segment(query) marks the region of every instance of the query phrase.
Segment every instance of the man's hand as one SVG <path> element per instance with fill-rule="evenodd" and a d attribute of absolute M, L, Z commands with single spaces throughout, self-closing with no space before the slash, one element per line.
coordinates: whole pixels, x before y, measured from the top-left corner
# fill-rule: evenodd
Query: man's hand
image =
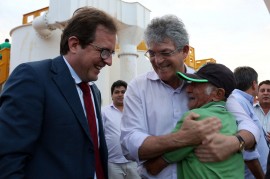
<path fill-rule="evenodd" d="M 194 120 L 200 116 L 194 113 L 190 113 L 184 120 L 181 128 L 177 131 L 169 134 L 158 136 L 148 136 L 139 148 L 138 152 L 140 160 L 147 160 L 163 155 L 164 153 L 172 151 L 183 147 L 197 145 L 202 143 L 203 139 L 210 140 L 213 133 L 218 132 L 221 127 L 221 123 L 220 120 L 214 117 L 208 118 L 201 121 Z"/>
<path fill-rule="evenodd" d="M 195 154 L 199 159 L 202 162 L 215 162 L 222 161 L 226 159 L 234 153 L 239 150 L 239 143 L 238 139 L 234 136 L 227 136 L 220 134 L 217 133 L 213 135 L 210 138 L 203 142 L 203 144 L 198 146 L 195 150 Z"/>
<path fill-rule="evenodd" d="M 145 162 L 144 165 L 144 166 L 149 174 L 154 175 L 156 175 L 160 173 L 163 169 L 169 165 L 169 163 L 167 163 L 162 157 L 159 157 L 152 159 Z"/>
<path fill-rule="evenodd" d="M 197 145 L 202 143 L 202 141 L 206 142 L 210 141 L 213 135 L 214 134 L 218 132 L 221 127 L 221 123 L 219 119 L 215 117 L 210 117 L 200 121 L 195 121 L 195 119 L 199 117 L 199 115 L 194 113 L 190 113 L 185 119 L 180 130 L 178 131 L 184 132 L 187 137 L 186 139 L 189 141 L 186 141 L 188 145 L 187 146 L 193 145 Z M 183 141 L 183 138 L 180 140 Z"/>

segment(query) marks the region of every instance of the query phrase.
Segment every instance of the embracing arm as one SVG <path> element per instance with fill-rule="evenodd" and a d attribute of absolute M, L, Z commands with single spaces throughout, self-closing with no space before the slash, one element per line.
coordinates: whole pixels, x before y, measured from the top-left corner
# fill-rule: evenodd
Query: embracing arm
<path fill-rule="evenodd" d="M 191 144 L 189 143 L 184 146 L 179 147 L 175 149 L 172 151 L 164 153 L 162 156 L 153 159 L 147 160 L 144 164 L 144 165 L 148 173 L 152 175 L 156 175 L 160 172 L 171 163 L 176 163 L 182 160 L 192 152 L 195 144 Z M 200 126 L 204 126 L 205 124 L 209 124 L 209 120 L 210 118 L 204 115 L 197 117 L 197 122 L 198 122 L 204 119 L 208 122 L 204 123 L 195 123 L 201 125 L 192 129 L 193 132 L 186 136 L 183 136 L 182 140 L 187 139 L 191 139 L 191 141 L 196 141 L 193 139 L 194 135 L 197 140 L 201 137 L 203 138 L 200 139 L 206 138 L 206 136 L 213 134 L 211 133 L 216 133 L 220 126 L 210 122 L 212 126 L 208 126 L 207 128 L 202 128 L 205 133 L 204 134 L 202 132 L 200 136 L 196 136 L 197 132 L 195 128 L 199 128 Z M 192 116 L 196 114 L 194 113 L 186 113 L 183 117 L 183 118 L 179 120 L 173 131 L 173 133 L 175 133 L 184 129 L 184 132 L 189 122 L 195 122 L 195 121 L 191 119 L 195 119 L 195 115 L 193 118 Z M 214 130 L 207 132 L 206 132 L 209 128 L 210 127 L 214 126 L 218 128 L 211 128 Z M 202 143 L 201 139 L 198 143 Z M 202 137 L 205 134 L 205 135 L 207 135 Z"/>
<path fill-rule="evenodd" d="M 124 109 L 121 124 L 121 134 L 120 139 L 123 152 L 126 158 L 140 162 L 162 155 L 164 153 L 186 146 L 201 143 L 202 138 L 207 134 L 216 131 L 220 128 L 221 124 L 219 120 L 215 118 L 209 119 L 205 121 L 195 121 L 191 119 L 196 117 L 197 115 L 189 116 L 190 120 L 184 122 L 181 130 L 172 134 L 170 133 L 173 126 L 173 119 L 166 119 L 169 113 L 166 111 L 156 112 L 161 106 L 153 101 L 149 104 L 146 101 L 145 96 L 151 96 L 148 91 L 143 91 L 148 87 L 140 80 L 135 79 L 129 83 L 129 85 L 125 94 L 124 103 Z M 167 103 L 171 103 L 171 101 L 167 99 Z M 157 123 L 154 122 L 157 118 Z M 165 123 L 161 120 L 167 121 Z M 191 136 L 193 137 L 186 137 Z"/>
<path fill-rule="evenodd" d="M 161 136 L 150 136 L 146 138 L 142 144 L 139 149 L 139 154 L 140 160 L 145 160 L 149 159 L 154 158 L 163 154 L 183 147 L 200 144 L 209 134 L 216 132 L 220 129 L 221 125 L 220 121 L 216 118 L 209 118 L 205 120 L 201 121 L 194 121 L 199 116 L 195 113 L 191 113 L 191 114 L 187 116 L 180 130 L 176 132 L 169 134 Z"/>
<path fill-rule="evenodd" d="M 238 127 L 238 133 L 245 141 L 245 150 L 254 150 L 256 145 L 257 142 L 258 144 L 260 137 L 260 130 L 249 115 L 248 114 L 241 105 L 239 101 L 240 100 L 237 100 L 235 96 L 231 95 L 228 99 L 226 103 L 226 107 L 229 112 L 231 112 L 236 119 Z"/>
<path fill-rule="evenodd" d="M 209 139 L 201 145 L 200 145 L 195 149 L 195 153 L 201 162 L 215 162 L 222 161 L 228 158 L 233 154 L 239 151 L 240 149 L 240 145 L 239 141 L 236 136 L 228 136 L 221 134 L 214 134 L 210 140 Z"/>
<path fill-rule="evenodd" d="M 227 136 L 220 134 L 214 134 L 210 140 L 208 139 L 203 142 L 203 145 L 200 145 L 195 151 L 196 154 L 200 161 L 205 162 L 213 162 L 222 161 L 226 159 L 233 154 L 240 150 L 240 145 L 239 141 L 236 136 Z M 245 150 L 253 150 L 257 141 L 259 141 L 260 136 L 260 132 L 257 126 L 248 115 L 241 106 L 237 100 L 231 95 L 226 102 L 226 106 L 227 110 L 233 114 L 237 121 L 238 126 L 238 130 L 237 134 L 241 136 L 245 142 Z"/>

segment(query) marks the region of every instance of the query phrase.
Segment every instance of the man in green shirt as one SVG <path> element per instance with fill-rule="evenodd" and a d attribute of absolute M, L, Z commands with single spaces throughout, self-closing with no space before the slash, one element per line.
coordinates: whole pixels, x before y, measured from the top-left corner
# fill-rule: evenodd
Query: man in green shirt
<path fill-rule="evenodd" d="M 199 116 L 197 120 L 202 120 L 208 117 L 216 116 L 221 120 L 222 124 L 221 134 L 230 135 L 235 135 L 237 131 L 236 119 L 225 108 L 225 101 L 235 87 L 235 80 L 233 72 L 225 66 L 221 64 L 208 63 L 197 71 L 195 74 L 186 74 L 179 72 L 177 74 L 179 78 L 187 81 L 186 91 L 189 99 L 188 105 L 190 110 L 179 120 L 173 132 L 177 131 L 181 128 L 183 121 L 188 114 L 192 112 L 198 114 Z M 226 178 L 231 179 L 235 178 L 239 179 L 244 178 L 244 161 L 241 153 L 237 153 L 233 155 L 226 160 L 219 162 L 211 162 L 203 163 L 198 160 L 194 153 L 194 148 L 197 146 L 190 146 L 169 152 L 154 160 L 148 161 L 145 164 L 147 171 L 153 175 L 157 175 L 160 171 L 171 163 L 177 162 L 177 177 L 180 179 L 198 178 L 203 179 Z"/>

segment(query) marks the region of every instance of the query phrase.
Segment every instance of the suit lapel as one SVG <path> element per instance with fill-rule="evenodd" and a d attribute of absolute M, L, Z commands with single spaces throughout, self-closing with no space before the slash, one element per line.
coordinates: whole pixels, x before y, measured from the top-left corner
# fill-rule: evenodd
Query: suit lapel
<path fill-rule="evenodd" d="M 70 106 L 80 124 L 90 140 L 92 141 L 91 137 L 90 139 L 90 134 L 87 122 L 82 106 L 77 90 L 75 86 L 75 82 L 71 75 L 67 66 L 64 61 L 64 60 L 61 56 L 54 59 L 53 60 L 51 69 L 53 73 L 53 79 L 61 92 Z"/>

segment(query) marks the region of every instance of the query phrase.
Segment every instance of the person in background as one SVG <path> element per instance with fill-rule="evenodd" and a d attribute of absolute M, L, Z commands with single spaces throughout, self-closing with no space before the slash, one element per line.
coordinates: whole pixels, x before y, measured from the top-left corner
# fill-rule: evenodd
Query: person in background
<path fill-rule="evenodd" d="M 254 104 L 254 110 L 260 121 L 266 134 L 266 139 L 267 137 L 268 142 L 270 142 L 270 111 L 269 113 L 270 107 L 270 80 L 266 80 L 259 83 L 258 94 L 258 103 Z"/>
<path fill-rule="evenodd" d="M 233 72 L 228 68 L 222 64 L 208 63 L 202 67 L 194 74 L 178 72 L 179 78 L 187 81 L 186 91 L 189 98 L 188 105 L 190 110 L 179 120 L 173 131 L 174 132 L 178 131 L 181 127 L 185 117 L 192 112 L 200 115 L 201 116 L 195 120 L 202 120 L 208 117 L 215 116 L 221 120 L 222 126 L 221 130 L 219 132 L 225 135 L 234 135 L 237 131 L 237 125 L 234 116 L 225 109 L 225 102 L 229 95 L 235 88 L 235 80 Z M 227 160 L 218 162 L 200 162 L 194 153 L 194 148 L 197 146 L 189 146 L 167 153 L 156 159 L 148 161 L 144 164 L 149 172 L 154 176 L 171 163 L 177 163 L 177 178 L 181 179 L 188 178 L 200 178 L 204 179 L 219 178 L 238 178 L 236 179 L 244 178 L 244 161 L 241 153 L 236 153 L 230 156 Z"/>
<path fill-rule="evenodd" d="M 123 105 L 124 95 L 127 88 L 127 82 L 120 80 L 113 82 L 111 87 L 111 91 L 112 103 L 102 108 L 102 115 L 104 130 L 105 138 L 107 143 L 108 151 L 108 171 L 110 179 L 140 179 L 137 170 L 137 163 L 133 161 L 127 160 L 124 156 L 122 152 L 120 141 L 120 127 L 123 109 L 124 107 Z"/>
<path fill-rule="evenodd" d="M 146 73 L 137 77 L 131 81 L 125 94 L 124 104 L 125 108 L 122 119 L 121 128 L 121 136 L 120 138 L 124 155 L 128 158 L 135 160 L 139 163 L 139 173 L 142 178 L 156 178 L 163 179 L 168 178 L 172 179 L 176 178 L 176 164 L 171 164 L 156 176 L 148 174 L 143 164 L 146 160 L 155 158 L 165 153 L 184 147 L 202 144 L 194 151 L 201 162 L 223 161 L 233 154 L 245 147 L 247 149 L 252 148 L 259 137 L 259 131 L 255 124 L 251 121 L 242 120 L 243 116 L 237 116 L 237 120 L 240 120 L 238 126 L 238 134 L 241 138 L 241 142 L 235 135 L 227 136 L 217 133 L 221 127 L 221 121 L 214 117 L 199 121 L 192 120 L 200 116 L 195 114 L 191 114 L 186 117 L 180 130 L 174 133 L 171 132 L 177 122 L 188 109 L 188 97 L 185 89 L 187 84 L 182 80 L 178 79 L 176 72 L 189 73 L 194 72 L 184 65 L 184 60 L 187 56 L 189 52 L 189 41 L 188 34 L 182 21 L 177 17 L 173 15 L 166 15 L 161 17 L 153 18 L 146 29 L 144 38 L 148 48 L 146 55 L 149 59 L 154 70 Z M 231 104 L 235 110 L 243 110 L 240 105 Z"/>
<path fill-rule="evenodd" d="M 234 97 L 237 101 L 242 106 L 245 111 L 250 117 L 258 127 L 260 130 L 260 139 L 256 146 L 255 151 L 244 151 L 243 154 L 246 166 L 245 167 L 245 179 L 255 179 L 253 178 L 259 179 L 259 178 L 263 179 L 266 172 L 267 159 L 269 152 L 269 148 L 265 137 L 265 133 L 263 128 L 257 116 L 254 111 L 253 106 L 253 102 L 258 93 L 258 75 L 256 71 L 252 68 L 247 66 L 238 67 L 234 70 L 234 74 L 236 79 L 236 88 L 232 93 L 231 97 Z"/>
<path fill-rule="evenodd" d="M 254 104 L 254 110 L 256 114 L 260 120 L 262 125 L 265 132 L 265 134 L 269 147 L 270 137 L 270 112 L 269 114 L 270 106 L 270 80 L 265 80 L 259 83 L 258 94 L 258 103 Z M 267 168 L 265 179 L 269 179 L 270 177 L 270 155 L 268 155 Z"/>
<path fill-rule="evenodd" d="M 7 48 L 11 49 L 9 48 L 11 48 L 11 44 L 9 43 L 9 39 L 5 39 L 5 42 L 1 44 L 0 45 L 0 50 Z M 0 61 L 2 59 L 2 55 L 0 52 Z M 0 90 L 1 92 L 1 88 Z"/>
<path fill-rule="evenodd" d="M 9 178 L 46 179 L 50 178 L 81 179 L 85 178 L 100 179 L 108 179 L 108 153 L 103 128 L 101 116 L 101 99 L 100 92 L 95 84 L 91 82 L 98 80 L 98 75 L 104 66 L 111 65 L 116 42 L 117 27 L 114 19 L 104 12 L 95 8 L 87 7 L 82 7 L 77 10 L 68 22 L 62 34 L 60 44 L 60 56 L 53 59 L 48 59 L 39 61 L 20 64 L 12 73 L 6 83 L 0 98 L 0 178 Z"/>
<path fill-rule="evenodd" d="M 6 48 L 11 48 L 11 44 L 9 43 L 9 39 L 5 39 L 5 42 L 0 44 L 0 50 Z"/>

